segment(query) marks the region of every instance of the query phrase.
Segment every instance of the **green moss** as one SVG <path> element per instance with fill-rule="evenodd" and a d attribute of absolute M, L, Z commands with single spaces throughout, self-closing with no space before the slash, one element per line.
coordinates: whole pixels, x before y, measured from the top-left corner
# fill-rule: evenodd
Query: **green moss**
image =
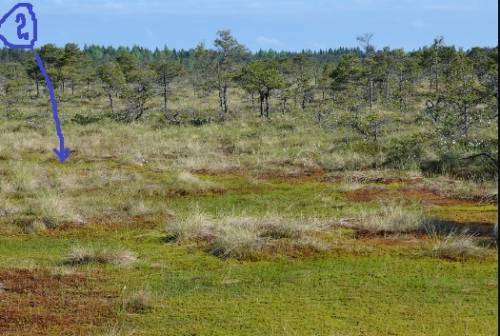
<path fill-rule="evenodd" d="M 96 236 L 81 234 L 71 237 L 54 237 L 46 236 L 1 238 L 0 243 L 1 267 L 18 267 L 20 260 L 44 267 L 56 267 L 70 248 L 76 244 L 130 249 L 138 253 L 141 259 L 133 268 L 124 268 L 113 266 L 82 266 L 77 269 L 85 273 L 95 271 L 106 273 L 104 287 L 128 292 L 147 287 L 154 295 L 154 310 L 138 315 L 121 314 L 118 323 L 123 330 L 134 330 L 137 335 L 357 335 L 399 334 L 404 335 L 490 335 L 496 333 L 497 319 L 497 275 L 494 261 L 484 262 L 447 262 L 425 257 L 413 258 L 409 255 L 397 255 L 345 256 L 253 262 L 223 261 L 199 251 L 161 242 L 160 232 L 121 231 L 114 234 L 106 233 Z"/>

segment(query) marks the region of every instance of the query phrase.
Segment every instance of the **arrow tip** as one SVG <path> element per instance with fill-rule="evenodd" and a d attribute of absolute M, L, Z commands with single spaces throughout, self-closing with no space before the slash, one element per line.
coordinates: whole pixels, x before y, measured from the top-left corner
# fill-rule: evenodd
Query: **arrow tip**
<path fill-rule="evenodd" d="M 61 148 L 59 149 L 55 149 L 53 150 L 56 155 L 59 159 L 61 163 L 64 163 L 69 157 L 71 153 L 70 149 L 68 148 Z"/>

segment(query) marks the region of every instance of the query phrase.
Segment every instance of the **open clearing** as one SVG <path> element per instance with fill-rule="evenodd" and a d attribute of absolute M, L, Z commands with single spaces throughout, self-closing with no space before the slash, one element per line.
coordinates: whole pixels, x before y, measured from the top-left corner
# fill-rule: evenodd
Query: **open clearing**
<path fill-rule="evenodd" d="M 171 162 L 152 158 L 138 162 L 126 151 L 121 162 L 117 158 L 95 159 L 103 153 L 105 144 L 91 144 L 98 150 L 87 156 L 79 149 L 70 162 L 62 166 L 38 153 L 24 150 L 22 165 L 0 160 L 2 202 L 0 206 L 0 333 L 8 335 L 397 335 L 493 335 L 497 329 L 497 254 L 494 231 L 497 220 L 497 208 L 493 185 L 473 184 L 442 177 L 426 177 L 388 171 L 366 171 L 334 173 L 290 165 L 276 173 L 275 167 L 240 169 L 219 166 L 221 161 L 206 162 L 204 171 L 189 169 L 185 156 L 181 157 L 184 168 L 170 169 Z"/>

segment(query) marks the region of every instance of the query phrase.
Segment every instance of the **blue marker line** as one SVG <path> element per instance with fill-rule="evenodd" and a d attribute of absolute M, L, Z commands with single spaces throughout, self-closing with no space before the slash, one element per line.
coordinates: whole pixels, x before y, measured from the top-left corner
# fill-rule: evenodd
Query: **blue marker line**
<path fill-rule="evenodd" d="M 33 50 L 38 37 L 37 19 L 31 3 L 18 3 L 8 12 L 0 18 L 0 41 L 4 43 L 6 47 L 14 49 L 28 49 Z M 65 147 L 65 143 L 58 111 L 58 106 L 53 85 L 51 80 L 46 70 L 42 59 L 39 54 L 35 52 L 35 56 L 36 62 L 45 80 L 49 92 L 53 118 L 55 125 L 57 136 L 59 140 L 59 147 L 53 150 L 61 162 L 67 160 L 70 155 L 70 149 Z M 17 25 L 16 29 L 17 33 L 17 40 L 13 41 L 9 41 L 2 33 L 2 26 L 10 22 L 14 21 Z M 31 33 L 23 31 L 27 28 L 31 28 Z"/>
<path fill-rule="evenodd" d="M 61 127 L 61 123 L 59 117 L 57 100 L 56 100 L 54 88 L 51 80 L 45 68 L 43 61 L 38 53 L 35 52 L 35 58 L 39 68 L 42 74 L 45 79 L 49 93 L 52 110 L 52 114 L 55 125 L 57 135 L 59 139 L 59 148 L 55 148 L 53 151 L 58 157 L 61 162 L 63 162 L 70 156 L 70 152 L 69 148 L 66 148 L 65 145 L 64 135 Z"/>

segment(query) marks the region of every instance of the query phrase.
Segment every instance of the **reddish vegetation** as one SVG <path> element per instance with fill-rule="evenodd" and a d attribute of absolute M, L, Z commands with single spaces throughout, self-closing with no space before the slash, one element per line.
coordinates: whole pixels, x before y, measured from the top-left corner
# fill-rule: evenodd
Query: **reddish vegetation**
<path fill-rule="evenodd" d="M 373 177 L 362 175 L 353 175 L 348 177 L 341 175 L 334 175 L 332 176 L 326 176 L 322 178 L 322 182 L 339 182 L 348 180 L 349 181 L 360 183 L 376 183 L 386 185 L 397 183 L 412 184 L 417 183 L 422 181 L 423 179 L 419 177 L 410 178 L 404 177 L 391 177 L 371 176 Z"/>
<path fill-rule="evenodd" d="M 366 234 L 368 235 L 359 234 L 356 239 L 362 240 L 364 244 L 368 244 L 375 247 L 391 247 L 393 246 L 399 248 L 405 246 L 409 248 L 421 246 L 425 242 L 427 241 L 427 236 L 420 234 L 416 234 L 408 235 L 402 238 L 400 237 L 395 237 L 394 239 L 390 239 L 386 236 L 382 236 L 372 235 Z"/>
<path fill-rule="evenodd" d="M 197 174 L 211 176 L 242 176 L 246 173 L 243 169 L 233 168 L 220 170 L 210 169 L 206 169 L 202 168 L 204 169 L 195 169 L 191 170 L 192 173 Z"/>
<path fill-rule="evenodd" d="M 442 220 L 452 221 L 458 223 L 474 223 L 477 225 L 485 224 L 487 228 L 488 226 L 490 233 L 492 230 L 492 224 L 498 223 L 498 215 L 497 211 L 451 211 L 444 209 L 437 209 L 431 213 Z"/>
<path fill-rule="evenodd" d="M 286 172 L 278 170 L 276 171 L 272 171 L 257 175 L 259 179 L 267 180 L 276 179 L 285 179 L 288 181 L 322 181 L 324 178 L 325 172 L 322 170 L 296 169 L 298 170 L 291 172 Z"/>
<path fill-rule="evenodd" d="M 291 172 L 278 169 L 273 170 L 269 169 L 263 172 L 256 173 L 255 177 L 262 180 L 266 180 L 283 179 L 293 181 L 295 180 L 300 181 L 324 181 L 325 171 L 318 169 L 319 170 L 298 168 Z M 216 177 L 232 177 L 237 176 L 242 177 L 252 175 L 251 172 L 244 169 L 235 169 L 223 171 L 210 170 L 204 169 L 200 169 L 192 172 L 197 174 Z"/>
<path fill-rule="evenodd" d="M 441 195 L 430 189 L 426 188 L 415 188 L 389 189 L 382 187 L 368 187 L 348 192 L 345 194 L 348 200 L 364 202 L 380 200 L 395 199 L 399 199 L 417 201 L 434 205 L 446 206 L 457 205 L 472 205 L 480 202 L 477 200 L 470 200 L 453 198 Z"/>
<path fill-rule="evenodd" d="M 95 217 L 89 220 L 89 229 L 94 229 L 96 226 L 102 229 L 111 230 L 115 230 L 124 226 L 125 224 L 128 228 L 147 229 L 154 229 L 156 226 L 156 222 L 153 216 L 142 215 L 130 216 L 125 215 L 121 215 L 118 213 L 115 215 L 110 215 L 98 217 Z M 161 213 L 162 218 L 170 218 L 173 216 L 165 213 Z"/>
<path fill-rule="evenodd" d="M 0 335 L 88 335 L 90 330 L 94 327 L 103 324 L 112 320 L 114 316 L 114 299 L 118 296 L 114 293 L 96 288 L 98 281 L 94 279 L 89 279 L 82 275 L 54 275 L 46 271 L 38 270 L 0 269 Z"/>
<path fill-rule="evenodd" d="M 167 188 L 159 190 L 154 190 L 148 191 L 148 196 L 159 197 L 171 198 L 180 197 L 197 196 L 199 197 L 204 196 L 219 195 L 223 195 L 226 191 L 225 189 L 216 187 L 214 188 L 210 188 L 206 190 L 198 190 L 176 189 L 169 189 Z"/>

